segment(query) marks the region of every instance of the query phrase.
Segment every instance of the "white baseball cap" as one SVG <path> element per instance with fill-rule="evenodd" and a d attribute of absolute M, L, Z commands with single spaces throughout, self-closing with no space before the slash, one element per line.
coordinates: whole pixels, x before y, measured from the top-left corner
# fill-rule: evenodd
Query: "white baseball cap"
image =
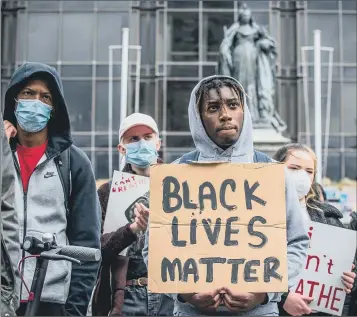
<path fill-rule="evenodd" d="M 154 119 L 150 116 L 145 114 L 139 113 L 133 113 L 125 118 L 121 123 L 119 130 L 119 140 L 120 142 L 122 138 L 126 131 L 127 131 L 133 127 L 143 125 L 148 127 L 154 131 L 157 135 L 159 135 L 159 131 L 156 123 Z"/>

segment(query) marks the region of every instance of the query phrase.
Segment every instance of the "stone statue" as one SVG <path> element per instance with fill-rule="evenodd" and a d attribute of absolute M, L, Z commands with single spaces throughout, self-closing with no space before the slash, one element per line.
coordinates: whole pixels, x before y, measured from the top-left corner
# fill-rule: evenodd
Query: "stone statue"
<path fill-rule="evenodd" d="M 247 94 L 249 107 L 255 128 L 271 128 L 272 126 L 279 132 L 286 130 L 286 125 L 275 110 L 274 103 L 275 81 L 275 60 L 277 55 L 275 43 L 274 39 L 269 36 L 265 28 L 255 23 L 251 15 L 251 11 L 245 3 L 239 6 L 238 13 L 238 20 L 229 29 L 224 28 L 224 38 L 220 46 L 218 69 L 218 74 L 227 75 L 236 78 L 243 86 Z"/>

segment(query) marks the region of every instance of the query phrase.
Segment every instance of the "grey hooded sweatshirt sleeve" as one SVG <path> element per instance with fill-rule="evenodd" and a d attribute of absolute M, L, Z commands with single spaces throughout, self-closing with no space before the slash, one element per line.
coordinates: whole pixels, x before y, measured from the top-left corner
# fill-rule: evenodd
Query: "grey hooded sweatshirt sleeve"
<path fill-rule="evenodd" d="M 20 197 L 16 195 L 15 187 L 16 175 L 15 169 L 13 165 L 11 150 L 4 130 L 4 126 L 2 116 L 0 116 L 0 128 L 1 132 L 0 149 L 0 177 L 1 199 L 1 241 L 2 245 L 1 252 L 1 273 L 1 314 L 14 312 L 18 308 L 19 302 L 19 298 L 20 280 L 17 268 L 17 264 L 20 258 L 20 247 L 17 210 L 15 208 L 15 199 Z"/>
<path fill-rule="evenodd" d="M 221 161 L 239 163 L 253 163 L 254 148 L 253 145 L 253 131 L 252 122 L 244 93 L 244 120 L 243 125 L 239 139 L 236 144 L 225 150 L 221 149 L 210 139 L 205 130 L 197 107 L 196 92 L 204 81 L 219 78 L 229 78 L 239 84 L 235 79 L 225 76 L 212 76 L 202 80 L 192 91 L 188 109 L 190 129 L 196 148 L 200 154 L 197 161 Z M 297 278 L 301 270 L 306 258 L 308 243 L 308 236 L 300 211 L 300 207 L 296 191 L 287 173 L 285 173 L 285 188 L 287 232 L 288 281 L 289 288 L 296 284 Z M 264 305 L 259 305 L 251 310 L 239 313 L 238 316 L 254 316 L 261 315 L 278 314 L 277 302 L 280 301 L 281 293 L 268 293 L 268 303 Z M 175 300 L 175 312 L 190 316 L 200 314 L 200 313 L 194 306 L 177 300 L 177 294 L 170 294 Z M 148 239 L 149 233 L 147 229 L 146 236 L 146 244 L 143 250 L 143 256 L 147 264 L 148 248 Z M 227 315 L 228 311 L 225 307 L 220 307 L 217 311 L 217 315 L 222 314 Z M 178 160 L 173 163 L 180 163 Z"/>

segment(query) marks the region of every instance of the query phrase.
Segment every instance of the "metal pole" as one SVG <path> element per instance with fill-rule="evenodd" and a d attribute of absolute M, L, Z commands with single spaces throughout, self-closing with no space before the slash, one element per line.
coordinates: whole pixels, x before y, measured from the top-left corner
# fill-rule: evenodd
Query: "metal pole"
<path fill-rule="evenodd" d="M 308 98 L 308 67 L 306 63 L 306 57 L 305 59 L 306 49 L 302 48 L 301 51 L 302 64 L 303 80 L 303 92 L 304 106 L 305 118 L 306 138 L 307 142 L 306 142 L 309 147 L 311 147 L 311 135 L 310 122 Z"/>
<path fill-rule="evenodd" d="M 140 84 L 141 66 L 141 49 L 138 49 L 137 52 L 136 72 L 136 76 L 135 91 L 135 105 L 134 110 L 136 113 L 139 112 L 140 92 Z"/>
<path fill-rule="evenodd" d="M 315 151 L 317 159 L 317 168 L 316 181 L 321 184 L 322 166 L 322 143 L 321 112 L 321 30 L 314 30 L 314 86 L 315 94 L 314 92 L 315 106 Z"/>
<path fill-rule="evenodd" d="M 330 125 L 331 103 L 332 78 L 333 68 L 333 53 L 334 51 L 332 47 L 330 51 L 329 49 L 329 57 L 328 76 L 327 97 L 327 107 L 326 105 L 327 111 L 326 115 L 325 132 L 324 153 L 324 161 L 323 176 L 327 177 L 326 176 L 327 172 L 328 156 L 329 141 Z"/>
<path fill-rule="evenodd" d="M 123 28 L 122 41 L 122 50 L 121 71 L 121 91 L 120 112 L 120 121 L 122 121 L 127 115 L 127 97 L 128 91 L 127 93 L 128 85 L 128 68 L 129 60 L 128 62 L 129 54 L 129 28 Z"/>
<path fill-rule="evenodd" d="M 108 160 L 109 158 L 108 165 L 108 171 L 109 179 L 112 177 L 113 169 L 112 146 L 113 140 L 113 51 L 110 46 L 109 49 L 109 71 L 108 92 Z"/>
<path fill-rule="evenodd" d="M 123 28 L 122 32 L 122 49 L 121 72 L 121 87 L 120 110 L 120 123 L 127 115 L 127 109 L 128 77 L 128 69 L 129 59 L 128 61 L 129 56 L 128 51 L 129 53 L 129 28 Z M 122 156 L 121 158 L 121 154 L 119 154 L 119 169 L 120 171 Z"/>

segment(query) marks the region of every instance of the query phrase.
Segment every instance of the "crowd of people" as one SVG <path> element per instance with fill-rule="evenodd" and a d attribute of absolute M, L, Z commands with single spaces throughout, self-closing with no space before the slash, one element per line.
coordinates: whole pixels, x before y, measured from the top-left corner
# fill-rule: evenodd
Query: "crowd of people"
<path fill-rule="evenodd" d="M 148 254 L 153 251 L 148 246 L 150 210 L 149 204 L 138 203 L 133 206 L 136 220 L 112 232 L 103 234 L 103 229 L 112 181 L 105 183 L 97 190 L 91 163 L 83 151 L 74 145 L 71 137 L 70 120 L 60 76 L 54 68 L 41 63 L 25 63 L 16 70 L 6 91 L 3 118 L 1 125 L 1 166 L 0 173 L 2 229 L 1 236 L 1 315 L 6 316 L 25 315 L 26 306 L 31 298 L 28 288 L 33 280 L 36 258 L 30 257 L 21 247 L 26 235 L 42 239 L 43 234 L 51 233 L 59 245 L 71 245 L 101 249 L 102 258 L 100 262 L 90 262 L 80 265 L 62 261 L 50 261 L 37 314 L 39 316 L 109 316 L 195 316 L 200 315 L 279 316 L 321 315 L 308 307 L 315 298 L 303 296 L 293 291 L 305 263 L 309 239 L 307 228 L 310 221 L 341 227 L 342 213 L 327 202 L 323 189 L 315 180 L 318 167 L 315 152 L 302 144 L 288 144 L 279 149 L 272 158 L 254 149 L 252 121 L 244 89 L 237 80 L 226 76 L 210 76 L 199 82 L 193 89 L 188 106 L 189 124 L 196 150 L 185 154 L 172 164 L 185 164 L 191 161 L 241 163 L 257 163 L 280 162 L 285 164 L 286 231 L 289 293 L 236 293 L 225 284 L 210 293 L 158 294 L 148 291 Z M 125 159 L 124 172 L 149 177 L 151 165 L 163 163 L 158 154 L 161 146 L 159 128 L 152 117 L 139 113 L 135 113 L 123 119 L 120 125 L 118 150 Z M 352 270 L 342 274 L 341 279 L 347 294 L 343 315 L 354 315 L 357 309 L 356 267 L 351 263 Z M 353 217 L 348 229 L 357 230 L 357 218 Z M 121 255 L 126 248 L 127 254 Z"/>

